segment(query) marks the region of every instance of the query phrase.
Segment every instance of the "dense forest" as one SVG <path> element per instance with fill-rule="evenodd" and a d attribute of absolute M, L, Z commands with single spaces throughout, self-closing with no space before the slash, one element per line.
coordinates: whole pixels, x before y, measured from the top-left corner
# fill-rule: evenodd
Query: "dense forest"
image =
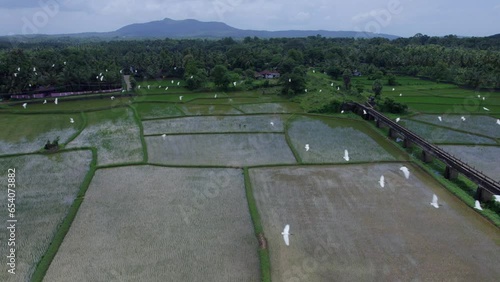
<path fill-rule="evenodd" d="M 261 39 L 248 37 L 241 41 L 226 38 L 221 40 L 189 40 L 97 41 L 63 38 L 56 40 L 24 43 L 0 42 L 0 94 L 31 93 L 49 88 L 58 91 L 81 91 L 116 88 L 122 86 L 122 74 L 132 74 L 136 80 L 170 77 L 184 78 L 191 89 L 201 88 L 210 80 L 220 87 L 226 87 L 232 80 L 253 80 L 256 71 L 277 70 L 285 77 L 298 77 L 310 66 L 327 73 L 335 79 L 340 79 L 348 73 L 359 72 L 368 79 L 377 79 L 394 74 L 417 76 L 441 82 L 449 82 L 466 87 L 500 89 L 500 37 L 474 38 L 459 38 L 455 36 L 434 37 L 418 34 L 412 37 L 393 40 L 379 38 L 367 39 L 310 37 L 300 38 Z"/>

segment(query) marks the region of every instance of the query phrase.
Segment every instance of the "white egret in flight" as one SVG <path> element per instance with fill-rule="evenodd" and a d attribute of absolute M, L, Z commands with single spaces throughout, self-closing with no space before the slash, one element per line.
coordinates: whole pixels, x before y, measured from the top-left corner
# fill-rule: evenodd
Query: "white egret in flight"
<path fill-rule="evenodd" d="M 438 116 L 438 119 L 441 123 L 442 121 L 442 117 L 440 116 Z"/>
<path fill-rule="evenodd" d="M 272 126 L 274 126 L 274 122 L 271 121 L 270 124 Z"/>
<path fill-rule="evenodd" d="M 401 169 L 400 170 L 403 172 L 406 179 L 409 179 L 410 173 L 407 167 L 403 166 L 399 168 Z"/>
<path fill-rule="evenodd" d="M 27 106 L 27 103 L 23 103 L 22 105 L 25 110 Z"/>
<path fill-rule="evenodd" d="M 322 89 L 320 89 L 319 91 L 321 94 L 322 90 Z"/>
<path fill-rule="evenodd" d="M 367 114 L 366 110 L 363 109 L 363 114 L 366 115 Z"/>
<path fill-rule="evenodd" d="M 43 104 L 47 104 L 47 100 L 44 100 Z"/>
<path fill-rule="evenodd" d="M 291 82 L 291 78 L 289 78 L 288 82 Z"/>
<path fill-rule="evenodd" d="M 306 144 L 305 146 L 305 150 L 308 151 L 309 151 L 310 147 L 309 148 L 309 144 Z"/>
<path fill-rule="evenodd" d="M 332 88 L 334 85 L 333 81 L 331 84 Z"/>
<path fill-rule="evenodd" d="M 285 242 L 286 245 L 289 246 L 289 236 L 294 234 L 289 233 L 290 227 L 288 223 L 284 228 L 282 233 L 281 233 Z"/>
<path fill-rule="evenodd" d="M 113 100 L 116 98 L 113 96 L 111 96 L 110 99 Z"/>
<path fill-rule="evenodd" d="M 349 161 L 350 157 L 349 159 L 349 154 L 347 148 L 344 152 L 344 157 L 343 157 L 345 161 Z"/>
<path fill-rule="evenodd" d="M 481 206 L 479 201 L 477 199 L 475 202 L 475 207 L 474 208 L 478 210 L 483 210 Z"/>
<path fill-rule="evenodd" d="M 500 119 L 497 119 L 497 124 L 500 125 Z"/>
<path fill-rule="evenodd" d="M 433 194 L 433 196 L 432 200 L 431 205 L 436 208 L 439 208 L 438 202 L 438 198 L 436 194 Z"/>
<path fill-rule="evenodd" d="M 403 94 L 401 93 L 399 94 L 400 98 Z"/>
<path fill-rule="evenodd" d="M 57 106 L 58 103 L 58 98 L 56 98 L 54 102 Z"/>
<path fill-rule="evenodd" d="M 180 82 L 177 82 L 177 86 L 181 85 L 180 84 Z"/>
<path fill-rule="evenodd" d="M 74 124 L 72 123 L 74 123 L 74 119 L 72 118 L 70 118 L 70 123 Z"/>
<path fill-rule="evenodd" d="M 466 119 L 463 115 L 461 118 L 462 121 L 465 121 Z"/>
<path fill-rule="evenodd" d="M 214 98 L 217 98 L 217 94 L 216 95 L 215 93 Z"/>
<path fill-rule="evenodd" d="M 341 113 L 342 115 L 344 112 L 344 110 L 342 110 Z"/>
<path fill-rule="evenodd" d="M 306 94 L 308 91 L 306 88 L 305 90 Z"/>
<path fill-rule="evenodd" d="M 484 110 L 489 111 L 490 111 L 488 108 L 484 107 L 483 108 Z"/>
<path fill-rule="evenodd" d="M 339 85 L 337 88 L 338 92 L 340 89 Z"/>
<path fill-rule="evenodd" d="M 385 186 L 385 179 L 383 175 L 380 177 L 379 183 L 382 188 L 386 187 Z"/>
<path fill-rule="evenodd" d="M 396 117 L 396 122 L 399 122 L 400 120 L 399 116 L 397 119 Z"/>
<path fill-rule="evenodd" d="M 174 80 L 171 80 L 171 84 L 174 84 Z"/>
<path fill-rule="evenodd" d="M 14 76 L 17 77 L 17 73 L 14 73 Z"/>
<path fill-rule="evenodd" d="M 163 134 L 162 137 L 164 140 L 166 138 L 166 134 Z"/>
<path fill-rule="evenodd" d="M 179 96 L 179 100 L 182 101 L 183 96 Z"/>
<path fill-rule="evenodd" d="M 19 72 L 21 68 L 19 66 L 17 69 L 18 73 Z"/>
<path fill-rule="evenodd" d="M 237 84 L 237 82 L 235 80 L 233 83 L 233 86 L 236 86 Z"/>

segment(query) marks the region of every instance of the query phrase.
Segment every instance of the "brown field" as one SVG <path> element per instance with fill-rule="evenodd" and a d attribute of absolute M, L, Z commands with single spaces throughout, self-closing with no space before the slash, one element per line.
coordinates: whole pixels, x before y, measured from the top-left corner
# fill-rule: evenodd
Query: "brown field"
<path fill-rule="evenodd" d="M 129 166 L 120 168 L 98 170 L 86 194 L 85 199 L 44 280 L 52 282 L 65 281 L 259 281 L 259 263 L 257 253 L 257 242 L 246 201 L 242 171 L 237 169 L 194 169 L 165 168 L 150 166 Z"/>
<path fill-rule="evenodd" d="M 251 169 L 250 174 L 255 198 L 269 246 L 273 281 L 496 281 L 500 275 L 500 234 L 497 229 L 419 170 L 407 165 L 412 173 L 408 181 L 399 170 L 400 164 L 379 164 L 307 167 L 292 167 Z M 285 224 L 290 224 L 290 246 L 285 246 L 281 233 Z M 439 196 L 440 208 L 436 209 L 430 205 L 433 193 Z M 382 173 L 387 181 L 385 187 L 381 188 L 378 181 Z"/>

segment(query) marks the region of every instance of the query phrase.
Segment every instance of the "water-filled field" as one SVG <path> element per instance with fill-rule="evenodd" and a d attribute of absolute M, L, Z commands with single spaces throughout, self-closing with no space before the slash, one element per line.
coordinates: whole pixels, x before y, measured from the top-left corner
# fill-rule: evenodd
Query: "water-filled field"
<path fill-rule="evenodd" d="M 149 163 L 171 165 L 192 165 L 235 166 L 240 167 L 258 165 L 285 164 L 292 164 L 296 162 L 293 153 L 287 145 L 284 135 L 271 133 L 267 134 L 205 134 L 157 136 L 145 138 L 148 147 Z"/>
<path fill-rule="evenodd" d="M 498 162 L 500 157 L 500 147 L 496 146 L 461 146 L 449 145 L 447 146 L 439 146 L 444 150 L 455 156 L 471 166 L 482 172 L 491 178 L 497 181 L 500 181 L 500 167 Z"/>
<path fill-rule="evenodd" d="M 486 224 L 480 216 L 442 189 L 439 184 L 417 169 L 408 165 L 410 176 L 407 181 L 399 169 L 402 163 L 386 164 L 348 165 L 313 167 L 289 167 L 249 169 L 255 198 L 270 251 L 272 281 L 391 281 L 395 280 L 412 281 L 494 281 L 500 274 L 497 268 L 500 236 L 496 227 Z M 290 245 L 286 246 L 281 233 L 286 224 L 290 224 Z M 434 193 L 440 200 L 438 210 L 430 205 Z M 386 187 L 380 187 L 379 179 L 384 174 Z"/>
<path fill-rule="evenodd" d="M 284 132 L 284 127 L 283 120 L 281 115 L 265 115 L 261 116 L 219 116 L 197 117 L 190 117 L 170 119 L 152 120 L 143 122 L 144 130 L 144 135 L 163 134 L 201 133 L 254 132 Z"/>
<path fill-rule="evenodd" d="M 92 156 L 91 151 L 75 151 L 48 155 L 29 155 L 4 158 L 0 158 L 0 180 L 4 185 L 0 198 L 0 214 L 4 224 L 0 231 L 0 236 L 3 249 L 0 258 L 0 281 L 29 281 L 39 260 L 44 256 L 53 239 L 55 234 L 77 195 L 81 184 L 89 169 Z M 15 180 L 14 195 L 14 201 L 15 207 L 14 218 L 8 217 L 8 204 L 12 204 L 8 199 L 7 181 L 8 169 L 15 169 Z M 17 258 L 15 276 L 7 272 L 7 251 L 13 246 L 16 250 L 15 254 Z M 6 227 L 11 223 L 6 223 L 6 219 L 16 219 L 15 240 L 16 245 L 8 247 L 6 238 L 10 238 L 10 232 Z"/>
<path fill-rule="evenodd" d="M 129 167 L 99 170 L 96 174 L 78 214 L 58 253 L 48 271 L 45 281 L 260 281 L 256 239 L 246 202 L 242 172 L 237 169 L 193 169 L 165 168 L 150 166 Z"/>

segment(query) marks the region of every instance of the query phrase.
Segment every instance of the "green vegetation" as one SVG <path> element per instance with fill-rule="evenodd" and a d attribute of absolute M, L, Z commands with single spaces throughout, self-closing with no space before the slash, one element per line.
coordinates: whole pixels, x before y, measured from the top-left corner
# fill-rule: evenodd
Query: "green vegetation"
<path fill-rule="evenodd" d="M 260 217 L 256 204 L 255 199 L 253 193 L 251 181 L 247 166 L 244 169 L 244 176 L 246 196 L 248 203 L 249 210 L 253 224 L 255 232 L 255 236 L 260 239 L 261 238 L 265 240 L 265 236 Z M 261 281 L 266 282 L 271 282 L 271 269 L 269 251 L 268 247 L 259 245 L 258 254 L 259 254 L 261 277 Z M 263 242 L 258 242 L 261 244 Z"/>

